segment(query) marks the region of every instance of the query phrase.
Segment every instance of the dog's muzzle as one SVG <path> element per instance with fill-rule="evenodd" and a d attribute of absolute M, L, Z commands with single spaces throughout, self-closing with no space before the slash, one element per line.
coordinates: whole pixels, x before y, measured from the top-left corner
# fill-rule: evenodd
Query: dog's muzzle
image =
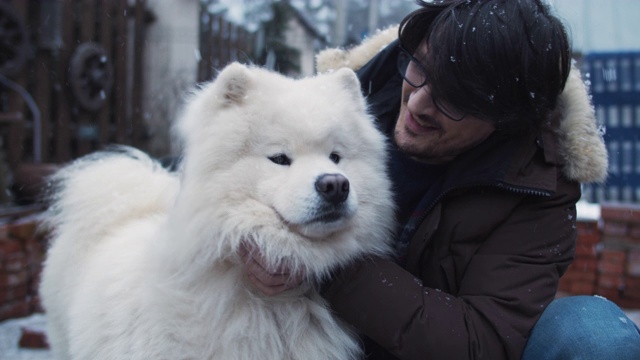
<path fill-rule="evenodd" d="M 346 201 L 349 195 L 349 191 L 350 185 L 348 179 L 344 176 L 340 174 L 324 174 L 317 178 L 315 185 L 316 190 L 325 201 L 333 205 L 337 205 Z"/>

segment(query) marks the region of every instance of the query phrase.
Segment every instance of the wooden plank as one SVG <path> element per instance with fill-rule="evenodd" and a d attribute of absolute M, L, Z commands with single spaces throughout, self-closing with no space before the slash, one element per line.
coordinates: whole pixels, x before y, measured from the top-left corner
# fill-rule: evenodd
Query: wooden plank
<path fill-rule="evenodd" d="M 210 73 L 212 65 L 212 51 L 210 44 L 210 40 L 212 36 L 212 29 L 211 29 L 213 18 L 208 12 L 204 11 L 205 9 L 204 5 L 201 5 L 201 14 L 200 19 L 201 19 L 199 35 L 199 43 L 200 59 L 198 63 L 198 72 L 197 81 L 202 82 L 210 78 Z"/>
<path fill-rule="evenodd" d="M 223 33 L 224 45 L 221 50 L 223 52 L 221 68 L 227 65 L 231 60 L 231 52 L 230 50 L 233 45 L 231 41 L 231 33 L 233 24 L 230 22 L 226 22 Z"/>
<path fill-rule="evenodd" d="M 61 27 L 62 46 L 59 50 L 56 67 L 56 77 L 54 87 L 56 90 L 56 102 L 57 106 L 56 117 L 56 131 L 55 135 L 56 143 L 56 162 L 65 162 L 71 160 L 71 147 L 70 140 L 71 126 L 70 95 L 68 85 L 68 69 L 71 52 L 74 46 L 73 35 L 73 7 L 73 0 L 60 0 L 62 8 L 62 18 Z"/>
<path fill-rule="evenodd" d="M 95 36 L 96 0 L 83 0 L 79 3 L 81 4 L 80 13 L 78 19 L 80 23 L 80 30 L 79 39 L 80 43 L 93 42 Z M 81 156 L 89 153 L 92 149 L 91 139 L 86 138 L 92 125 L 94 115 L 81 109 L 78 114 L 77 126 L 75 136 L 77 143 L 77 154 L 74 156 Z"/>
<path fill-rule="evenodd" d="M 49 47 L 53 38 L 51 30 L 47 24 L 55 24 L 55 14 L 52 14 L 51 8 L 43 5 L 41 1 L 36 3 L 31 3 L 32 6 L 30 10 L 31 14 L 30 22 L 37 25 L 37 30 L 32 35 L 36 38 L 35 57 L 33 66 L 34 70 L 33 93 L 34 100 L 39 108 L 40 116 L 40 123 L 39 127 L 40 139 L 40 143 L 36 144 L 35 134 L 37 125 L 34 120 L 34 127 L 33 152 L 34 162 L 48 162 L 51 154 L 50 143 L 51 117 L 52 113 L 51 109 L 52 105 L 52 55 Z M 39 149 L 39 155 L 35 154 Z"/>
<path fill-rule="evenodd" d="M 116 16 L 114 4 L 112 0 L 102 0 L 100 18 L 100 27 L 99 31 L 100 37 L 100 42 L 108 55 L 108 59 L 113 64 L 114 60 L 112 56 L 113 43 L 114 39 L 112 36 L 113 22 Z M 98 142 L 98 147 L 103 147 L 109 143 L 111 138 L 110 119 L 114 104 L 113 99 L 113 86 L 112 91 L 107 95 L 107 102 L 99 112 L 97 116 L 98 128 L 99 135 Z"/>
<path fill-rule="evenodd" d="M 214 78 L 214 70 L 217 66 L 217 59 L 218 55 L 217 40 L 219 33 L 219 25 L 220 21 L 218 17 L 212 16 L 210 24 L 210 31 L 209 36 L 207 40 L 207 46 L 209 50 L 209 63 L 206 71 L 207 77 L 204 79 L 208 81 Z"/>
<path fill-rule="evenodd" d="M 10 124 L 8 130 L 8 134 L 6 138 L 7 146 L 7 162 L 11 168 L 15 168 L 16 165 L 23 160 L 24 136 L 24 127 L 26 119 L 25 102 L 22 96 L 18 93 L 14 91 L 10 91 L 8 97 L 8 110 L 11 112 L 20 112 L 24 113 L 23 121 L 15 122 Z M 28 7 L 28 2 L 24 1 L 15 1 L 11 3 L 17 13 L 27 25 Z M 26 89 L 26 66 L 24 66 L 12 77 L 12 81 Z"/>
<path fill-rule="evenodd" d="M 144 114 L 142 101 L 144 90 L 144 62 L 144 58 L 145 20 L 146 0 L 136 0 L 135 7 L 134 41 L 133 66 L 132 107 L 132 116 L 131 123 L 132 127 L 131 134 L 132 138 L 131 141 L 132 145 L 143 148 L 142 143 L 144 139 L 142 138 L 145 127 L 144 120 Z"/>
<path fill-rule="evenodd" d="M 79 20 L 80 22 L 80 42 L 89 42 L 94 40 L 95 30 L 96 6 L 96 0 L 83 0 L 80 2 L 81 6 L 81 11 Z"/>
<path fill-rule="evenodd" d="M 219 70 L 224 66 L 224 52 L 223 50 L 225 45 L 224 32 L 225 26 L 225 22 L 221 15 L 218 19 L 218 27 L 216 35 L 216 43 L 214 46 L 216 56 L 215 56 L 213 61 L 214 71 Z M 213 76 L 217 75 L 214 72 Z"/>
<path fill-rule="evenodd" d="M 116 39 L 114 49 L 114 70 L 115 78 L 114 76 L 115 113 L 115 123 L 116 131 L 115 142 L 122 144 L 126 143 L 128 130 L 127 111 L 128 98 L 127 75 L 128 45 L 127 12 L 128 0 L 117 0 L 116 29 Z"/>
<path fill-rule="evenodd" d="M 229 29 L 228 33 L 229 41 L 228 51 L 229 55 L 229 62 L 233 62 L 237 61 L 238 55 L 238 35 L 237 37 L 239 26 L 229 22 Z"/>
<path fill-rule="evenodd" d="M 249 32 L 245 29 L 243 29 L 240 44 L 242 51 L 243 55 L 240 60 L 244 63 L 250 63 L 254 61 L 253 56 L 254 58 L 254 52 L 256 37 L 255 39 L 255 34 Z"/>
<path fill-rule="evenodd" d="M 51 122 L 52 92 L 51 69 L 53 64 L 51 54 L 48 50 L 38 49 L 37 58 L 35 65 L 36 76 L 34 98 L 40 110 L 40 130 L 41 138 L 39 147 L 41 151 L 40 156 L 40 161 L 45 162 L 50 161 L 50 142 Z"/>
<path fill-rule="evenodd" d="M 237 28 L 237 61 L 243 63 L 247 63 L 248 54 L 247 53 L 247 31 L 242 27 Z"/>

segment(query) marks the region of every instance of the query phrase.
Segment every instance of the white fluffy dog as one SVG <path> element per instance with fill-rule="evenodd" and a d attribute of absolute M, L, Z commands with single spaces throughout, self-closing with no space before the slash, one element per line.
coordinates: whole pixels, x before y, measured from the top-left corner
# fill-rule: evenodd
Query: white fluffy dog
<path fill-rule="evenodd" d="M 385 142 L 368 113 L 354 72 L 345 69 L 297 81 L 257 68 L 233 64 L 222 71 L 216 81 L 202 88 L 189 102 L 177 128 L 184 139 L 184 160 L 180 173 L 170 173 L 140 152 L 129 150 L 88 156 L 63 169 L 53 180 L 58 184 L 48 219 L 55 232 L 42 275 L 41 294 L 48 316 L 48 338 L 57 359 L 272 359 L 353 359 L 361 355 L 357 340 L 345 325 L 335 319 L 314 287 L 331 270 L 364 256 L 388 254 L 393 215 L 389 182 L 385 170 Z M 249 282 L 237 251 L 243 241 L 248 241 L 263 254 L 274 268 L 281 265 L 303 270 L 307 276 L 302 286 L 273 297 L 261 295 Z"/>

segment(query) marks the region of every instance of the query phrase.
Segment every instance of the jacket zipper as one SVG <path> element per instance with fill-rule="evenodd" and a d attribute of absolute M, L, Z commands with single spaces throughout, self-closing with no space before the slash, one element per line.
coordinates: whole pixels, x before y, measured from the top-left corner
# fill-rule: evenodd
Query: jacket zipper
<path fill-rule="evenodd" d="M 457 186 L 452 187 L 442 192 L 436 198 L 426 209 L 424 213 L 417 224 L 422 224 L 434 206 L 444 198 L 448 194 L 456 190 L 467 189 L 478 187 L 495 187 L 517 194 L 531 195 L 545 197 L 550 197 L 552 192 L 536 189 L 526 188 L 509 185 L 499 181 L 492 183 L 480 183 Z M 410 240 L 421 225 L 418 225 L 413 232 L 409 236 Z"/>
<path fill-rule="evenodd" d="M 552 195 L 551 192 L 543 190 L 519 187 L 511 185 L 506 184 L 502 182 L 496 182 L 491 184 L 487 183 L 480 183 L 457 186 L 452 187 L 440 193 L 440 194 L 426 209 L 424 217 L 420 220 L 422 221 L 426 216 L 438 202 L 448 194 L 456 190 L 468 189 L 478 187 L 494 187 L 498 188 L 514 193 L 518 194 L 531 195 L 545 197 L 549 197 Z"/>
<path fill-rule="evenodd" d="M 532 195 L 544 197 L 548 197 L 552 196 L 552 193 L 548 191 L 528 188 L 518 187 L 506 184 L 498 181 L 495 185 L 487 185 L 490 186 L 495 186 L 499 188 L 507 190 L 507 191 L 519 194 Z"/>

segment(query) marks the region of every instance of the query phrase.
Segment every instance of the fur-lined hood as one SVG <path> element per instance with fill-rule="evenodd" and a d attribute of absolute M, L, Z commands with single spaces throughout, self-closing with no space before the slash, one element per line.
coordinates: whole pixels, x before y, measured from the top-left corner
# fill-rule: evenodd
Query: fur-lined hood
<path fill-rule="evenodd" d="M 557 132 L 559 140 L 559 150 L 565 164 L 563 170 L 565 176 L 572 180 L 585 183 L 596 182 L 602 183 L 606 180 L 608 165 L 608 156 L 601 129 L 598 127 L 593 106 L 579 70 L 574 66 L 571 71 L 565 88 L 559 99 L 558 108 L 562 115 Z M 398 27 L 394 26 L 377 32 L 374 36 L 366 39 L 359 45 L 350 49 L 328 49 L 319 53 L 317 57 L 317 72 L 325 72 L 343 67 L 347 67 L 357 71 L 380 51 L 397 38 Z"/>

